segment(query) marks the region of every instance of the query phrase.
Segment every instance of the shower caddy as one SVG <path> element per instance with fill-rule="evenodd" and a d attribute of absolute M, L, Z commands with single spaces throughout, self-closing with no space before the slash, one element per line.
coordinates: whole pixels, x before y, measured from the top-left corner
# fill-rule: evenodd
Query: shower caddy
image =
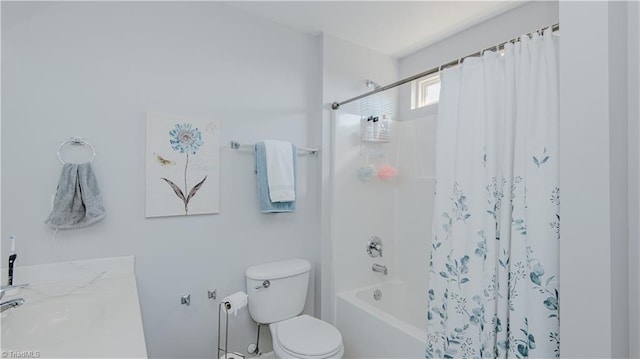
<path fill-rule="evenodd" d="M 391 141 L 391 134 L 390 121 L 392 114 L 392 104 L 384 101 L 381 94 L 376 94 L 362 99 L 360 103 L 361 120 L 360 127 L 360 138 L 362 142 L 386 143 Z M 373 82 L 368 81 L 368 87 Z"/>

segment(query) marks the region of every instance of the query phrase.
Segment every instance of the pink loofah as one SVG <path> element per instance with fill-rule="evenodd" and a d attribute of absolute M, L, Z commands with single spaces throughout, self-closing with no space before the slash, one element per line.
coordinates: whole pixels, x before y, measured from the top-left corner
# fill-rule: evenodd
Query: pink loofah
<path fill-rule="evenodd" d="M 383 164 L 378 166 L 378 177 L 382 180 L 389 180 L 396 176 L 397 176 L 398 172 L 396 168 L 388 164 Z"/>

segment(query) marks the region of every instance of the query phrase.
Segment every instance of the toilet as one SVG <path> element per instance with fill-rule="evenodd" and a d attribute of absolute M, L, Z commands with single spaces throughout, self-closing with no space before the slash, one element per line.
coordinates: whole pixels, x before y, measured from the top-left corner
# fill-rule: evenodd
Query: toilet
<path fill-rule="evenodd" d="M 344 350 L 341 333 L 331 324 L 305 314 L 301 315 L 305 305 L 308 287 L 311 264 L 307 260 L 299 259 L 291 259 L 252 266 L 246 269 L 246 276 L 249 312 L 254 321 L 261 324 L 268 324 L 272 337 L 274 353 L 277 358 L 324 359 L 340 359 L 344 355 Z"/>

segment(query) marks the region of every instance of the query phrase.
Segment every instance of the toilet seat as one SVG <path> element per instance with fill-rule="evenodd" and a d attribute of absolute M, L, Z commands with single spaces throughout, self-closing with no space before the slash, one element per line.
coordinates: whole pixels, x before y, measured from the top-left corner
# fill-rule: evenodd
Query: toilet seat
<path fill-rule="evenodd" d="M 283 351 L 289 357 L 307 359 L 316 359 L 337 357 L 341 357 L 343 350 L 342 337 L 339 331 L 335 327 L 328 323 L 307 315 L 302 315 L 284 321 L 272 324 L 273 334 L 275 334 L 274 342 L 277 342 L 277 347 Z"/>

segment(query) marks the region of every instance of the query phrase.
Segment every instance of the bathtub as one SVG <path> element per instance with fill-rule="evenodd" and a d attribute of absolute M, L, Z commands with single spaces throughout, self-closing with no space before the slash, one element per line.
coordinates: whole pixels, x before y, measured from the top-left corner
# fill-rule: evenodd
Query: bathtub
<path fill-rule="evenodd" d="M 345 348 L 345 358 L 424 358 L 427 322 L 426 318 L 427 296 L 418 290 L 414 290 L 402 282 L 388 282 L 381 284 L 338 293 L 336 303 L 336 325 L 342 334 Z M 374 298 L 374 294 L 378 290 L 382 294 L 378 301 Z"/>

